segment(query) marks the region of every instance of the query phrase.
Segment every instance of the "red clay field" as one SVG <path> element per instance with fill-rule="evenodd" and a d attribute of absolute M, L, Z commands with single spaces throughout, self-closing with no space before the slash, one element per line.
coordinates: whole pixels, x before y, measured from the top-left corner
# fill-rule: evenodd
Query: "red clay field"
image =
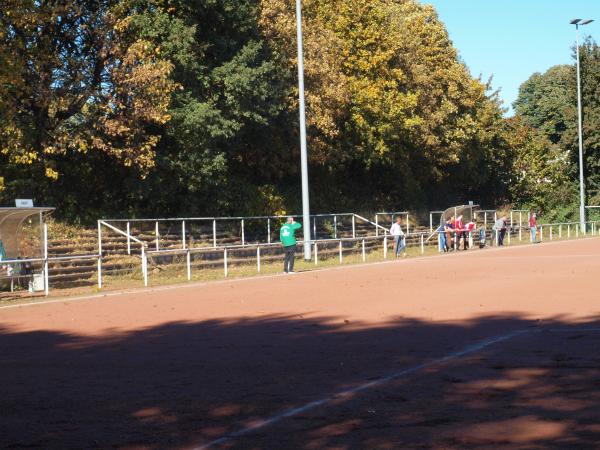
<path fill-rule="evenodd" d="M 58 449 L 310 449 L 501 448 L 598 448 L 600 439 L 600 239 L 587 239 L 411 259 L 278 276 L 200 284 L 0 309 L 0 447 Z"/>

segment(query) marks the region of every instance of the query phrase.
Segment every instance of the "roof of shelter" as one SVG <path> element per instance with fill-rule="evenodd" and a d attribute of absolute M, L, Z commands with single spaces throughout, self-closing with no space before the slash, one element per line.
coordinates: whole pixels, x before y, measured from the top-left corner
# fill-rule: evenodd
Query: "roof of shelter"
<path fill-rule="evenodd" d="M 0 238 L 5 249 L 6 253 L 9 258 L 14 258 L 20 255 L 19 235 L 23 227 L 23 224 L 29 217 L 46 214 L 52 212 L 56 208 L 46 207 L 0 207 Z"/>

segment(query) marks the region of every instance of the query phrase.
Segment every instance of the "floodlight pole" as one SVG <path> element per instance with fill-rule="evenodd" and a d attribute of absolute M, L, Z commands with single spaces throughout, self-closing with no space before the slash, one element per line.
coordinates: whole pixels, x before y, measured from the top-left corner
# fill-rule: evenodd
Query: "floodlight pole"
<path fill-rule="evenodd" d="M 297 38 L 298 62 L 299 107 L 301 158 L 302 203 L 303 217 L 304 255 L 305 260 L 311 260 L 311 244 L 310 215 L 308 172 L 308 165 L 306 135 L 306 119 L 305 102 L 304 79 L 303 45 L 302 22 L 302 9 L 301 0 L 296 0 Z"/>
<path fill-rule="evenodd" d="M 579 173 L 580 195 L 580 228 L 584 234 L 586 229 L 585 216 L 585 191 L 583 165 L 583 143 L 582 120 L 582 110 L 581 87 L 580 64 L 579 37 L 579 26 L 589 24 L 593 20 L 586 20 L 582 22 L 580 19 L 575 19 L 569 23 L 576 26 L 576 52 L 577 74 L 577 86 L 578 108 L 578 133 L 579 155 Z"/>

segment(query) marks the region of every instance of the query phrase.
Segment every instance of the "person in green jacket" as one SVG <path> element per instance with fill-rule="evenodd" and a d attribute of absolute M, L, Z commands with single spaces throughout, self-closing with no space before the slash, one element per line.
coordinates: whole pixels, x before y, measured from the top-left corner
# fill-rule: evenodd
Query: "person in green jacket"
<path fill-rule="evenodd" d="M 299 223 L 294 221 L 293 217 L 288 217 L 287 222 L 280 228 L 280 240 L 284 248 L 284 273 L 293 273 L 296 244 L 295 232 L 303 226 Z"/>

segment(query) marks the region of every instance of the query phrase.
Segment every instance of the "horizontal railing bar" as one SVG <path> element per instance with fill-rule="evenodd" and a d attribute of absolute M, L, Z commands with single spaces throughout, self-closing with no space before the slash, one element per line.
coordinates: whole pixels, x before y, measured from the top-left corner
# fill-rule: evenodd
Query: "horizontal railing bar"
<path fill-rule="evenodd" d="M 304 216 L 300 214 L 296 214 L 292 215 L 257 216 L 208 217 L 191 217 L 187 218 L 183 217 L 169 218 L 152 218 L 130 219 L 101 219 L 105 222 L 146 222 L 179 221 L 210 221 L 215 220 L 219 221 L 228 220 L 237 220 L 260 219 L 284 219 L 288 217 L 299 218 Z M 351 216 L 355 213 L 328 213 L 324 214 L 311 214 L 310 218 L 317 217 Z"/>
<path fill-rule="evenodd" d="M 78 260 L 89 259 L 98 259 L 100 255 L 96 254 L 90 254 L 88 255 L 79 255 L 58 257 L 38 258 L 17 259 L 3 260 L 0 261 L 0 264 L 15 264 L 29 262 L 42 262 L 49 261 L 47 262 L 60 261 Z"/>
<path fill-rule="evenodd" d="M 211 251 L 213 252 L 217 249 L 222 250 L 250 249 L 260 247 L 281 247 L 280 241 L 275 243 L 257 243 L 253 244 L 249 243 L 245 245 L 232 245 L 213 247 L 192 247 L 185 249 L 174 249 L 154 250 L 146 252 L 149 255 L 166 254 L 170 253 L 179 254 L 184 254 L 188 252 L 206 252 Z M 381 236 L 369 236 L 353 238 L 337 238 L 313 240 L 308 241 L 311 245 L 315 243 L 355 242 L 374 240 L 381 240 L 392 237 L 389 235 L 383 235 Z M 296 245 L 300 246 L 304 244 L 304 241 L 298 240 Z M 417 236 L 421 234 L 425 235 L 425 233 L 414 234 Z"/>

